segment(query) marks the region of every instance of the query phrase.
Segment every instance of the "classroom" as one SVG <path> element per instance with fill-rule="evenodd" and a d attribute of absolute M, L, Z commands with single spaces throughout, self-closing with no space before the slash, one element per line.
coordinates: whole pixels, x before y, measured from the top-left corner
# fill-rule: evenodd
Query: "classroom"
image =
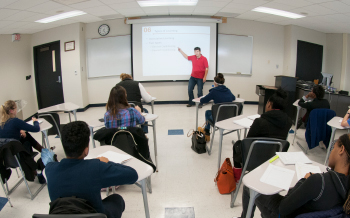
<path fill-rule="evenodd" d="M 206 56 L 209 60 L 209 76 L 203 86 L 203 96 L 207 95 L 216 83 L 213 78 L 222 72 L 226 80 L 224 84 L 236 98 L 243 101 L 242 118 L 264 113 L 269 90 L 274 94 L 278 78 L 294 78 L 293 99 L 288 101 L 289 116 L 293 123 L 288 134 L 289 152 L 303 152 L 311 161 L 324 167 L 328 144 L 309 149 L 305 137 L 306 127 L 296 130 L 295 122 L 300 118 L 299 106 L 293 102 L 309 93 L 296 80 L 298 69 L 301 42 L 317 47 L 321 55 L 317 62 L 320 73 L 332 74 L 332 82 L 325 95 L 336 118 L 341 119 L 347 114 L 350 85 L 346 82 L 350 77 L 350 2 L 345 0 L 199 0 L 195 6 L 165 6 L 143 7 L 135 0 L 6 0 L 0 2 L 0 75 L 1 105 L 8 100 L 21 100 L 26 104 L 16 117 L 28 121 L 41 109 L 58 104 L 43 103 L 45 94 L 40 91 L 38 74 L 40 53 L 55 43 L 56 56 L 45 60 L 50 62 L 56 57 L 55 67 L 60 73 L 56 83 L 61 85 L 61 97 L 46 95 L 46 99 L 75 104 L 74 113 L 57 112 L 61 124 L 67 124 L 74 120 L 85 121 L 90 127 L 104 116 L 111 89 L 120 82 L 120 73 L 131 74 L 155 100 L 152 104 L 143 104 L 150 114 L 158 115 L 149 124 L 147 136 L 150 153 L 153 162 L 157 167 L 157 172 L 152 173 L 151 193 L 147 191 L 148 217 L 171 218 L 183 217 L 175 213 L 183 213 L 190 217 L 240 217 L 243 209 L 242 195 L 244 181 L 239 190 L 233 206 L 231 202 L 233 194 L 220 194 L 214 180 L 223 161 L 228 157 L 233 162 L 233 143 L 243 139 L 249 131 L 249 126 L 220 138 L 220 131 L 216 131 L 215 136 L 206 146 L 213 145 L 210 153 L 197 154 L 191 149 L 192 139 L 186 135 L 205 123 L 206 110 L 212 110 L 212 103 L 207 103 L 202 106 L 185 107 L 189 102 L 188 88 L 192 65 L 188 65 L 189 72 L 185 75 L 170 77 L 156 75 L 147 80 L 145 66 L 141 64 L 144 59 L 141 29 L 147 25 L 162 26 L 210 26 L 210 52 Z M 32 201 L 26 186 L 23 182 L 9 195 L 13 208 L 7 201 L 4 191 L 0 188 L 0 200 L 4 199 L 5 204 L 0 204 L 0 217 L 30 217 L 34 214 L 48 214 L 51 200 L 46 185 Z M 221 71 L 218 50 L 224 36 L 235 37 L 252 37 L 248 73 Z M 121 217 L 147 217 L 144 194 L 137 185 L 122 185 L 114 191 L 125 199 L 125 209 Z M 94 42 L 104 42 L 125 37 L 133 44 L 123 44 L 128 52 L 112 71 L 111 75 L 104 76 L 107 67 L 102 64 L 91 65 L 97 49 L 105 60 L 110 60 L 108 46 L 99 48 Z M 61 140 L 56 134 L 45 137 L 44 133 L 38 132 L 31 135 L 41 144 L 44 139 L 54 150 L 59 162 L 66 157 Z M 256 7 L 266 7 L 296 13 L 305 17 L 295 19 L 253 11 Z M 50 16 L 79 9 L 86 14 L 43 24 L 36 21 Z M 333 127 L 332 139 L 336 140 L 348 132 L 347 128 Z M 102 147 L 99 141 L 90 138 L 89 151 Z M 14 186 L 18 178 L 14 168 L 8 184 Z M 177 65 L 186 64 L 177 47 L 173 53 L 179 57 Z M 28 182 L 30 189 L 37 190 L 40 185 L 37 179 L 33 182 Z M 98 29 L 104 24 L 108 25 L 108 33 L 103 36 Z M 188 56 L 193 55 L 195 44 L 189 49 L 182 48 Z M 257 206 L 253 217 L 262 217 L 261 212 Z M 48 90 L 52 88 L 41 79 L 41 86 Z M 194 98 L 197 98 L 197 87 L 194 87 Z M 260 95 L 262 89 L 266 92 L 266 98 Z M 100 197 L 105 198 L 107 193 L 102 191 Z M 101 126 L 91 128 L 95 133 Z M 96 75 L 92 76 L 92 66 L 96 71 Z M 301 114 L 305 114 L 306 109 L 300 109 Z M 231 51 L 239 56 L 243 53 Z M 337 94 L 341 90 L 348 94 Z M 173 130 L 179 134 L 169 134 Z M 202 54 L 209 52 L 202 49 Z"/>

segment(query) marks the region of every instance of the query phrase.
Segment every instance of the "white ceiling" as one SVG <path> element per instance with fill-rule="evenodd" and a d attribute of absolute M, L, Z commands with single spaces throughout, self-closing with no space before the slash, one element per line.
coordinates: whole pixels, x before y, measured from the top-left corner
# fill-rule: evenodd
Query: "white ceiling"
<path fill-rule="evenodd" d="M 350 33 L 350 0 L 199 0 L 196 6 L 151 7 L 141 8 L 135 0 L 0 0 L 0 34 L 10 34 L 14 33 L 29 34 L 67 24 L 79 22 L 88 23 L 99 21 L 106 19 L 138 16 L 171 15 L 205 15 L 209 16 L 218 15 L 258 21 L 283 25 L 293 24 L 327 33 Z M 296 19 L 291 19 L 278 16 L 265 14 L 251 11 L 254 8 L 260 6 L 268 7 L 298 13 L 307 13 L 306 18 Z M 82 10 L 88 14 L 47 24 L 34 23 L 34 21 L 64 12 L 72 11 L 73 10 Z"/>

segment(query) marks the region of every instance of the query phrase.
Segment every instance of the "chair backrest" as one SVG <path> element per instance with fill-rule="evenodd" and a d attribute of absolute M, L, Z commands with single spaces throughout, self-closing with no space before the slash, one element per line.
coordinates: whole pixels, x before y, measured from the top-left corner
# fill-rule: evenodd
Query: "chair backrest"
<path fill-rule="evenodd" d="M 100 213 L 92 213 L 90 214 L 59 214 L 61 215 L 55 214 L 35 214 L 31 217 L 34 218 L 106 218 L 108 217 L 104 214 Z"/>
<path fill-rule="evenodd" d="M 12 154 L 11 149 L 6 149 L 3 153 L 3 158 L 5 167 L 15 168 L 19 167 L 19 165 L 14 154 Z M 12 144 L 19 143 L 21 147 L 22 146 L 21 142 L 20 142 L 16 140 L 14 141 L 8 142 L 8 144 Z"/>
<path fill-rule="evenodd" d="M 265 162 L 276 154 L 276 153 L 281 151 L 286 152 L 289 147 L 289 142 L 285 140 L 270 138 L 261 137 L 259 138 L 249 138 L 243 139 L 241 144 L 242 158 L 242 162 L 245 170 L 251 171 Z"/>
<path fill-rule="evenodd" d="M 225 103 L 220 103 L 212 105 L 212 113 L 214 124 L 217 122 L 240 115 L 241 115 L 243 106 L 243 104 L 239 102 L 227 102 Z"/>

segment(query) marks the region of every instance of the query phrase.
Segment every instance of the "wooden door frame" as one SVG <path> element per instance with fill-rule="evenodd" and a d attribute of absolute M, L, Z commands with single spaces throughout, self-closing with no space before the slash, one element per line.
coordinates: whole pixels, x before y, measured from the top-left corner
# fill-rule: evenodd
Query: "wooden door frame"
<path fill-rule="evenodd" d="M 54 43 L 59 43 L 60 53 L 61 54 L 60 40 L 56 40 L 58 41 L 55 41 L 39 45 L 33 47 L 33 53 L 34 69 L 35 81 L 36 93 L 38 105 L 39 110 L 40 109 L 42 109 L 41 95 L 39 91 L 39 83 L 40 85 L 38 72 L 37 55 L 37 51 L 36 53 L 37 48 L 48 46 L 49 46 Z M 59 55 L 59 61 L 61 65 L 61 55 Z M 61 82 L 62 80 L 62 66 L 61 68 Z M 63 90 L 63 86 L 62 84 L 62 88 Z M 64 100 L 64 95 L 63 98 Z"/>

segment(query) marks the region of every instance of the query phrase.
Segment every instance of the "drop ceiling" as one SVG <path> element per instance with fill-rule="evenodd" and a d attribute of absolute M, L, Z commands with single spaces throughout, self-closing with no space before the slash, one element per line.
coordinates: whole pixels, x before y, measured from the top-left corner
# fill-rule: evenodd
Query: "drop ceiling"
<path fill-rule="evenodd" d="M 326 33 L 350 33 L 350 0 L 199 0 L 196 6 L 147 7 L 141 8 L 135 0 L 0 0 L 0 34 L 10 34 L 14 33 L 29 34 L 63 25 L 79 22 L 88 23 L 100 21 L 107 19 L 141 16 L 168 15 L 200 15 L 211 16 L 216 15 L 263 22 L 282 25 L 296 25 Z M 250 11 L 254 8 L 260 6 L 268 7 L 306 15 L 306 18 L 292 19 Z M 84 15 L 46 24 L 37 23 L 34 21 L 71 10 L 80 10 L 88 13 Z"/>

